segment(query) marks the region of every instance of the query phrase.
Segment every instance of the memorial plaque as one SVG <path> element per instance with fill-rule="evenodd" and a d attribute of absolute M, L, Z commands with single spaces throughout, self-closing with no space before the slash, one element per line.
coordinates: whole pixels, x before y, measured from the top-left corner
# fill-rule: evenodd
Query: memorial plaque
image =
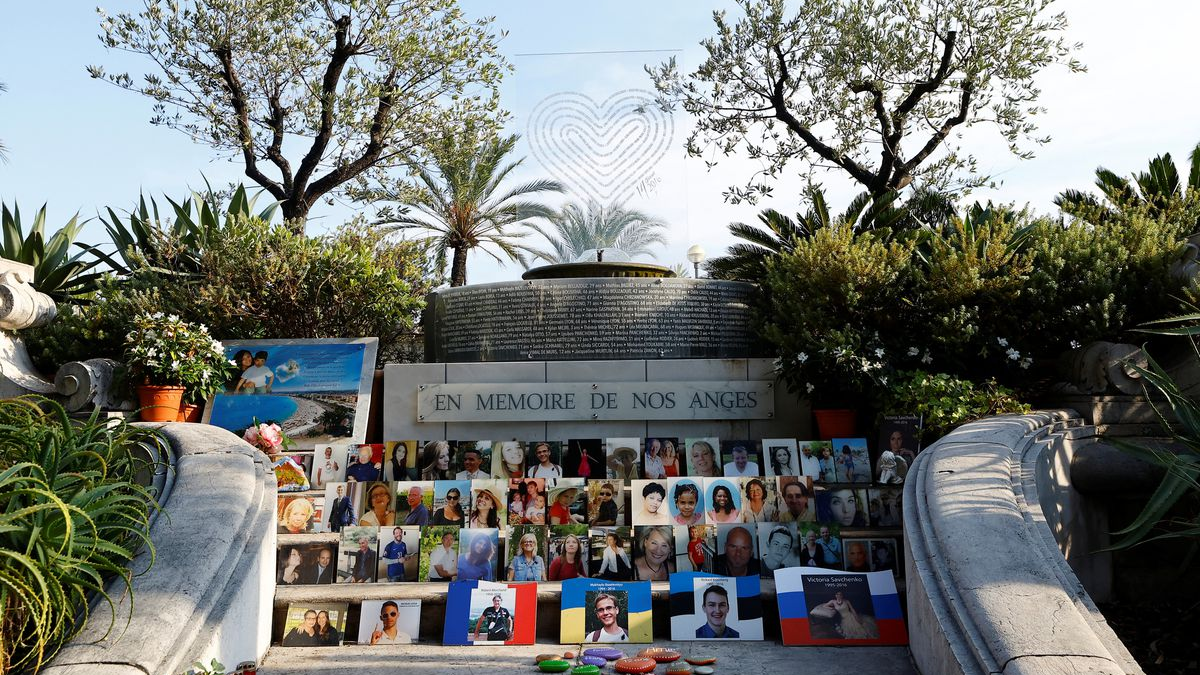
<path fill-rule="evenodd" d="M 423 423 L 434 422 L 524 421 L 533 416 L 541 420 L 638 420 L 769 419 L 774 416 L 774 383 L 769 381 L 665 382 L 646 382 L 455 384 L 424 384 L 418 386 L 417 399 L 418 420 Z"/>
<path fill-rule="evenodd" d="M 753 299 L 757 288 L 749 283 L 702 279 L 577 278 L 507 282 L 445 289 L 430 294 L 426 317 L 426 361 L 431 362 L 693 358 L 745 358 L 762 352 L 751 329 Z"/>

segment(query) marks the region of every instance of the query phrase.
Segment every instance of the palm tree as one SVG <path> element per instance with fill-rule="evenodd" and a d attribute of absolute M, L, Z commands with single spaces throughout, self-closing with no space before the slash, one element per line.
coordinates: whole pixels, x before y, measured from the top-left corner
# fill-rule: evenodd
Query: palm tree
<path fill-rule="evenodd" d="M 1190 162 L 1187 184 L 1181 182 L 1181 175 L 1169 152 L 1155 157 L 1149 162 L 1148 171 L 1134 173 L 1131 181 L 1101 166 L 1096 169 L 1096 185 L 1100 190 L 1102 198 L 1093 193 L 1070 189 L 1062 192 L 1054 201 L 1066 214 L 1085 220 L 1107 221 L 1117 217 L 1124 208 L 1145 208 L 1151 217 L 1156 217 L 1180 203 L 1190 195 L 1200 193 L 1200 143 L 1190 152 Z"/>
<path fill-rule="evenodd" d="M 501 184 L 524 160 L 503 164 L 506 157 L 513 149 L 520 136 L 480 138 L 468 130 L 462 134 L 445 136 L 429 149 L 434 168 L 420 167 L 416 171 L 420 187 L 419 194 L 402 202 L 410 209 L 385 221 L 392 224 L 389 230 L 422 229 L 430 231 L 439 255 L 444 262 L 447 251 L 452 251 L 451 286 L 461 286 L 467 283 L 466 257 L 472 249 L 482 249 L 499 262 L 505 262 L 500 256 L 484 247 L 493 246 L 509 259 L 526 265 L 525 254 L 533 251 L 518 241 L 529 233 L 524 230 L 533 218 L 554 216 L 553 209 L 524 198 L 541 193 L 561 192 L 563 188 L 559 182 L 545 179 L 522 183 L 501 193 Z"/>
<path fill-rule="evenodd" d="M 656 244 L 663 245 L 667 243 L 665 222 L 638 210 L 628 209 L 621 203 L 604 205 L 590 198 L 585 205 L 570 202 L 550 218 L 550 227 L 532 226 L 549 241 L 550 249 L 533 251 L 536 256 L 550 263 L 574 262 L 585 250 L 617 248 L 632 257 L 639 255 L 651 255 L 650 247 Z"/>

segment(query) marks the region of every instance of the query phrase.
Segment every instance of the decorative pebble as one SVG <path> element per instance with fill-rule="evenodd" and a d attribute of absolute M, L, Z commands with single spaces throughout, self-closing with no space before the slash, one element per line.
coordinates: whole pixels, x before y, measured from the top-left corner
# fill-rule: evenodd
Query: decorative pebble
<path fill-rule="evenodd" d="M 579 660 L 585 665 L 605 666 L 607 664 L 608 660 L 600 656 L 592 654 L 585 654 Z"/>
<path fill-rule="evenodd" d="M 596 648 L 591 648 L 584 650 L 584 655 L 592 655 L 601 657 L 609 661 L 616 660 L 622 658 L 625 654 L 620 650 L 615 648 L 600 647 Z"/>
<path fill-rule="evenodd" d="M 575 667 L 572 671 L 572 675 L 598 675 L 600 672 L 600 667 L 596 665 L 581 665 Z"/>
<path fill-rule="evenodd" d="M 559 659 L 562 658 L 554 654 L 539 654 L 534 657 L 535 665 L 540 664 L 542 661 Z"/>
<path fill-rule="evenodd" d="M 571 668 L 571 664 L 567 661 L 559 659 L 549 659 L 539 662 L 538 665 L 539 669 L 543 672 L 548 672 L 557 673 L 564 672 Z"/>
<path fill-rule="evenodd" d="M 686 658 L 685 661 L 690 664 L 698 666 L 706 665 L 710 665 L 716 662 L 717 658 L 709 656 L 692 656 Z"/>
<path fill-rule="evenodd" d="M 711 675 L 716 671 L 710 666 L 697 666 L 693 671 L 695 675 Z"/>
<path fill-rule="evenodd" d="M 618 673 L 642 674 L 651 672 L 657 667 L 657 663 L 653 658 L 639 657 L 620 658 L 615 662 L 614 667 Z"/>
<path fill-rule="evenodd" d="M 669 666 L 666 671 L 666 675 L 688 675 L 692 674 L 692 667 L 687 664 L 682 662 L 674 663 Z"/>
<path fill-rule="evenodd" d="M 576 652 L 572 651 L 567 651 L 563 653 L 563 658 L 568 659 L 573 659 L 577 656 Z"/>
<path fill-rule="evenodd" d="M 679 652 L 673 649 L 661 647 L 652 647 L 644 649 L 638 653 L 638 656 L 650 658 L 654 659 L 657 663 L 666 663 L 673 662 L 679 659 L 681 655 Z"/>

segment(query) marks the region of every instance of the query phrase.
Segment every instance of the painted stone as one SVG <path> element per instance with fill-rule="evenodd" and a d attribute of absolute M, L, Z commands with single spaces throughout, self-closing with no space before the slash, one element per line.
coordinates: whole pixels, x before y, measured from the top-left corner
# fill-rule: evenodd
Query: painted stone
<path fill-rule="evenodd" d="M 652 647 L 644 649 L 638 653 L 638 656 L 650 658 L 654 659 L 657 663 L 666 663 L 673 662 L 679 659 L 681 655 L 679 652 L 673 649 L 661 647 Z"/>
<path fill-rule="evenodd" d="M 615 670 L 619 673 L 639 674 L 652 672 L 657 666 L 657 661 L 651 658 L 641 657 L 629 657 L 616 660 L 614 666 Z"/>
<path fill-rule="evenodd" d="M 569 662 L 561 659 L 550 659 L 539 662 L 538 665 L 539 669 L 543 672 L 548 672 L 557 673 L 567 671 L 571 666 Z"/>
<path fill-rule="evenodd" d="M 596 648 L 589 648 L 584 651 L 584 655 L 589 655 L 598 656 L 610 661 L 622 658 L 625 654 L 620 650 L 615 648 L 601 647 Z"/>

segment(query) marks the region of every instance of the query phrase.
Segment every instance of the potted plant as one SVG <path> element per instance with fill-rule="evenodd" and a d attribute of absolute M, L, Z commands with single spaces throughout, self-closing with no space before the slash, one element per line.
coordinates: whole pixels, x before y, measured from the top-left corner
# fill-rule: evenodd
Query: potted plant
<path fill-rule="evenodd" d="M 136 317 L 125 339 L 124 361 L 129 371 L 129 381 L 136 387 L 143 421 L 178 421 L 185 401 L 196 406 L 221 387 L 228 375 L 231 365 L 226 359 L 222 345 L 209 335 L 206 327 L 189 324 L 178 317 L 157 312 Z"/>

